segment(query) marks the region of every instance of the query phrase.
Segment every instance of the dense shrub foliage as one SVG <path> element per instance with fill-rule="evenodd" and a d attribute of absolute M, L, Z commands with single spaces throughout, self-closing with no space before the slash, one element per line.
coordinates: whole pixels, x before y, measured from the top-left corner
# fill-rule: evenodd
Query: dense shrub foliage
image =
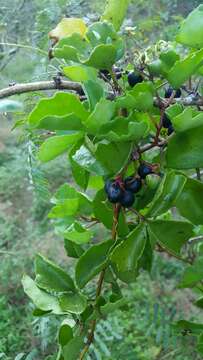
<path fill-rule="evenodd" d="M 122 0 L 118 9 L 116 0 L 108 1 L 104 14 L 99 21 L 87 26 L 81 18 L 65 18 L 49 33 L 52 43 L 49 56 L 58 66 L 60 73 L 56 80 L 60 91 L 61 75 L 78 84 L 76 92 L 57 91 L 54 96 L 41 99 L 31 112 L 26 123 L 27 130 L 37 141 L 39 161 L 46 163 L 63 154 L 67 156 L 75 183 L 74 187 L 67 181 L 57 191 L 52 198 L 53 207 L 49 213 L 57 231 L 64 239 L 64 247 L 67 255 L 75 260 L 75 273 L 70 274 L 39 253 L 35 260 L 35 280 L 25 274 L 22 281 L 25 292 L 36 306 L 34 316 L 56 315 L 63 318 L 58 334 L 59 349 L 57 360 L 73 360 L 86 358 L 94 340 L 97 325 L 116 309 L 126 309 L 126 298 L 122 293 L 122 283 L 134 283 L 143 270 L 151 271 L 154 252 L 164 252 L 186 264 L 185 272 L 179 284 L 179 288 L 195 288 L 201 294 L 195 303 L 199 308 L 203 307 L 202 291 L 203 265 L 201 226 L 203 222 L 203 187 L 201 177 L 203 142 L 202 84 L 203 66 L 203 4 L 196 8 L 183 22 L 173 42 L 158 41 L 155 45 L 136 54 L 134 61 L 130 60 L 126 51 L 124 38 L 119 30 L 128 7 L 128 1 Z M 182 319 L 174 324 L 176 332 L 195 335 L 198 352 L 203 353 L 203 324 Z M 95 290 L 91 295 L 86 286 L 91 282 Z M 193 253 L 186 251 L 190 245 Z"/>

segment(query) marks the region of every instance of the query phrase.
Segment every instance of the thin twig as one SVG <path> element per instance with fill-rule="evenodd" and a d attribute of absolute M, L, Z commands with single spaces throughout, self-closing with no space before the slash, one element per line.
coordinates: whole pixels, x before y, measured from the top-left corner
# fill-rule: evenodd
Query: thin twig
<path fill-rule="evenodd" d="M 159 252 L 166 252 L 168 255 L 173 257 L 183 262 L 191 265 L 193 263 L 188 259 L 182 258 L 182 257 L 178 255 L 166 248 L 159 242 L 158 243 L 158 248 L 156 250 Z"/>
<path fill-rule="evenodd" d="M 197 180 L 201 181 L 201 173 L 200 168 L 196 168 L 196 174 Z"/>
<path fill-rule="evenodd" d="M 79 357 L 79 360 L 83 360 L 85 356 L 88 351 L 90 346 L 94 340 L 94 333 L 96 328 L 97 320 L 98 319 L 94 319 L 92 322 L 87 338 L 87 342 L 84 347 Z M 121 206 L 120 204 L 116 204 L 114 207 L 114 213 L 112 229 L 112 239 L 115 243 L 115 241 L 117 237 L 117 233 L 118 221 L 121 208 Z M 105 275 L 106 269 L 105 267 L 101 272 L 99 278 L 97 286 L 96 292 L 95 307 L 97 302 L 97 301 L 101 293 Z"/>
<path fill-rule="evenodd" d="M 75 91 L 80 94 L 82 88 L 80 84 L 79 83 L 63 80 L 61 78 L 60 84 L 57 84 L 54 80 L 48 81 L 44 81 L 34 82 L 22 84 L 17 84 L 0 90 L 0 99 L 8 97 L 13 95 L 25 93 L 29 92 L 33 92 L 41 90 L 64 90 Z"/>

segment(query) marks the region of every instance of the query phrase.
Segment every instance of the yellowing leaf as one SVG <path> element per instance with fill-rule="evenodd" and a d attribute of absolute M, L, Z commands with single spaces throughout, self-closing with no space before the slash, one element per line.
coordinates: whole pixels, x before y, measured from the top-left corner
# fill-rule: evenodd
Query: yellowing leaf
<path fill-rule="evenodd" d="M 49 33 L 49 37 L 57 42 L 63 38 L 70 36 L 74 33 L 78 33 L 82 36 L 84 37 L 85 33 L 86 33 L 87 29 L 85 22 L 82 19 L 78 18 L 63 18 L 59 24 Z"/>

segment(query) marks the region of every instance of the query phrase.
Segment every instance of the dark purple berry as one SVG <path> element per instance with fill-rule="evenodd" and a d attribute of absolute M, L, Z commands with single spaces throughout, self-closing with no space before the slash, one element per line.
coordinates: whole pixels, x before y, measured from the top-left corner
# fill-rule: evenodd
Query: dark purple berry
<path fill-rule="evenodd" d="M 136 193 L 140 190 L 142 186 L 142 182 L 140 178 L 136 178 L 133 176 L 131 176 L 126 178 L 124 183 L 125 189 L 130 191 L 134 193 Z"/>
<path fill-rule="evenodd" d="M 169 118 L 166 114 L 164 114 L 163 119 L 163 127 L 166 128 L 170 128 L 168 127 L 172 126 L 171 120 Z"/>
<path fill-rule="evenodd" d="M 182 93 L 181 94 L 181 89 L 177 89 L 175 94 L 175 98 L 180 98 Z"/>
<path fill-rule="evenodd" d="M 108 70 L 104 69 L 101 69 L 100 72 L 101 76 L 102 76 L 109 80 L 111 79 L 111 76 Z"/>
<path fill-rule="evenodd" d="M 116 79 L 119 80 L 122 76 L 122 72 L 117 72 L 116 75 Z"/>
<path fill-rule="evenodd" d="M 152 166 L 148 165 L 144 163 L 140 164 L 140 165 L 138 169 L 138 172 L 139 176 L 143 179 L 145 179 L 147 175 L 152 174 L 153 172 Z"/>
<path fill-rule="evenodd" d="M 165 90 L 165 98 L 170 98 L 173 92 L 173 88 L 169 87 Z"/>
<path fill-rule="evenodd" d="M 168 128 L 168 136 L 172 134 L 174 131 L 174 127 L 173 129 L 172 123 Z"/>
<path fill-rule="evenodd" d="M 139 74 L 135 74 L 134 70 L 133 72 L 132 70 L 128 75 L 128 82 L 131 87 L 133 87 L 137 84 L 143 82 L 143 77 Z"/>
<path fill-rule="evenodd" d="M 127 207 L 127 208 L 132 206 L 135 200 L 135 198 L 134 194 L 130 191 L 127 190 L 123 192 L 123 195 L 120 201 L 120 203 L 123 207 Z"/>
<path fill-rule="evenodd" d="M 165 91 L 165 98 L 170 98 L 174 90 L 172 87 L 168 87 Z M 175 93 L 175 97 L 174 95 L 175 98 L 180 98 L 181 96 L 181 89 L 177 89 Z"/>
<path fill-rule="evenodd" d="M 112 203 L 116 203 L 120 201 L 122 197 L 123 193 L 123 191 L 120 186 L 117 182 L 111 180 L 107 180 L 107 182 L 105 184 L 105 190 L 107 194 L 108 198 L 108 200 Z"/>

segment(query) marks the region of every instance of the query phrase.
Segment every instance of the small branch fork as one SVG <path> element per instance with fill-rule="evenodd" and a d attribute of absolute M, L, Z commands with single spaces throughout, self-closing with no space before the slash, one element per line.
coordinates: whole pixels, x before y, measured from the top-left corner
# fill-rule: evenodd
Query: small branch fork
<path fill-rule="evenodd" d="M 94 340 L 94 334 L 96 327 L 97 321 L 95 318 L 92 322 L 87 338 L 87 342 L 84 347 L 79 357 L 79 360 L 83 360 L 85 356 L 88 351 L 90 346 Z M 117 237 L 117 231 L 119 216 L 121 210 L 121 206 L 120 204 L 116 204 L 114 207 L 114 212 L 112 230 L 112 241 L 115 242 Z M 96 297 L 95 304 L 96 305 L 98 299 L 101 293 L 105 275 L 106 270 L 105 268 L 101 271 L 97 285 L 96 293 Z"/>

